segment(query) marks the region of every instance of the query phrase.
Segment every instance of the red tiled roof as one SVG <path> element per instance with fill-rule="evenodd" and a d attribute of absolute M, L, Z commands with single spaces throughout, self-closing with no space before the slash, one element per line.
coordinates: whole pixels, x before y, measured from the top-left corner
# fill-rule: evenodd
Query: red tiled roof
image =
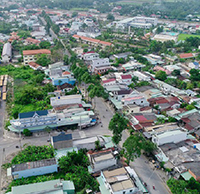
<path fill-rule="evenodd" d="M 66 71 L 61 74 L 65 75 L 70 75 L 71 73 L 67 71 Z"/>
<path fill-rule="evenodd" d="M 124 79 L 132 79 L 132 77 L 129 73 L 128 75 L 121 75 L 121 78 Z"/>
<path fill-rule="evenodd" d="M 180 56 L 179 57 L 182 59 L 193 58 L 195 56 L 191 53 L 183 53 L 178 55 Z"/>
<path fill-rule="evenodd" d="M 134 116 L 139 122 L 142 121 L 147 121 L 147 119 L 142 115 L 137 115 L 135 116 Z"/>
<path fill-rule="evenodd" d="M 41 67 L 40 65 L 34 62 L 29 62 L 29 66 L 36 68 Z"/>
<path fill-rule="evenodd" d="M 51 54 L 51 51 L 47 49 L 40 49 L 36 50 L 23 50 L 23 55 L 31 55 L 44 54 Z"/>
<path fill-rule="evenodd" d="M 141 111 L 143 111 L 153 109 L 149 106 L 145 107 L 141 107 L 140 110 Z"/>
<path fill-rule="evenodd" d="M 141 130 L 142 128 L 140 124 L 136 124 L 138 125 L 133 125 L 134 129 L 137 130 Z"/>
<path fill-rule="evenodd" d="M 113 43 L 97 40 L 99 39 L 95 39 L 83 36 L 75 35 L 72 36 L 76 39 L 80 39 L 79 38 L 86 41 L 91 42 L 98 43 L 104 45 L 111 46 L 112 44 Z"/>
<path fill-rule="evenodd" d="M 30 37 L 29 37 L 25 40 L 28 42 L 36 44 L 40 43 L 40 41 L 32 38 Z"/>
<path fill-rule="evenodd" d="M 107 79 L 109 80 L 104 80 L 101 82 L 105 83 L 103 84 L 115 81 L 115 79 Z"/>
<path fill-rule="evenodd" d="M 165 98 L 163 99 L 158 100 L 157 99 L 156 104 L 161 104 L 168 103 L 168 102 Z"/>
<path fill-rule="evenodd" d="M 143 127 L 147 127 L 152 126 L 152 124 L 155 122 L 150 121 L 149 122 L 141 123 L 139 124 Z"/>
<path fill-rule="evenodd" d="M 191 120 L 187 118 L 182 118 L 181 120 L 186 123 L 189 123 Z"/>
<path fill-rule="evenodd" d="M 189 131 L 194 129 L 191 125 L 187 124 L 183 126 L 185 127 L 184 128 L 188 129 Z"/>

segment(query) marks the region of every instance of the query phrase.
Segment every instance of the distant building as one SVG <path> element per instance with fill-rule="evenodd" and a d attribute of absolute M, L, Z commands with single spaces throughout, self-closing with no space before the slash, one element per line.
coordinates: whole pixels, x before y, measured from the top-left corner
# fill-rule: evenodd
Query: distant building
<path fill-rule="evenodd" d="M 62 105 L 77 104 L 81 104 L 82 100 L 82 96 L 80 95 L 71 95 L 67 96 L 53 97 L 50 98 L 50 102 L 53 107 L 62 106 Z"/>
<path fill-rule="evenodd" d="M 173 36 L 165 34 L 157 34 L 153 37 L 153 41 L 154 40 L 162 42 L 171 41 L 177 42 L 178 38 L 178 36 Z"/>
<path fill-rule="evenodd" d="M 53 159 L 48 159 L 37 161 L 24 163 L 20 164 L 16 164 L 12 166 L 11 171 L 13 179 L 19 179 L 23 177 L 24 178 L 28 177 L 42 175 L 57 172 L 58 170 L 58 166 L 56 162 L 55 158 L 51 158 Z"/>
<path fill-rule="evenodd" d="M 92 73 L 104 73 L 110 69 L 112 69 L 111 65 L 108 58 L 101 58 L 93 60 L 92 60 L 90 65 L 89 68 Z"/>
<path fill-rule="evenodd" d="M 57 180 L 53 180 L 42 182 L 30 184 L 23 185 L 17 186 L 12 187 L 11 192 L 7 193 L 10 194 L 47 194 L 57 194 L 75 194 L 75 189 L 74 185 L 72 181 L 65 181 L 58 179 Z"/>
<path fill-rule="evenodd" d="M 152 141 L 159 146 L 160 145 L 162 145 L 168 143 L 177 143 L 181 141 L 183 141 L 187 139 L 187 132 L 179 129 L 175 129 L 177 130 L 174 130 L 163 132 L 158 133 L 153 135 L 152 137 Z"/>
<path fill-rule="evenodd" d="M 34 62 L 31 62 L 27 65 L 30 65 L 28 66 L 34 70 L 42 70 L 42 66 L 41 66 L 38 64 Z"/>
<path fill-rule="evenodd" d="M 32 128 L 42 126 L 45 128 L 45 126 L 48 126 L 53 125 L 57 123 L 57 118 L 56 114 L 51 114 L 47 111 L 49 110 L 44 110 L 40 111 L 30 112 L 24 113 L 20 113 L 18 119 L 12 120 L 10 122 L 12 127 L 17 130 L 28 128 Z"/>
<path fill-rule="evenodd" d="M 35 62 L 37 60 L 37 56 L 43 54 L 45 54 L 50 55 L 51 53 L 51 51 L 47 49 L 40 49 L 38 50 L 23 50 L 23 59 L 24 65 L 28 65 L 30 62 Z"/>
<path fill-rule="evenodd" d="M 12 47 L 10 43 L 8 42 L 4 44 L 2 54 L 2 59 L 3 63 L 7 63 L 10 62 L 10 61 L 12 57 Z"/>
<path fill-rule="evenodd" d="M 139 192 L 138 188 L 137 188 L 125 167 L 121 167 L 123 168 L 119 168 L 112 170 L 106 170 L 101 172 L 101 178 L 103 182 L 105 189 L 107 189 L 107 193 L 112 194 L 135 194 Z"/>
<path fill-rule="evenodd" d="M 51 143 L 54 148 L 55 149 L 59 149 L 73 147 L 72 134 L 66 134 L 64 132 L 60 133 L 60 134 L 56 136 L 52 136 L 51 139 Z"/>
<path fill-rule="evenodd" d="M 96 39 L 85 37 L 86 36 L 73 35 L 73 39 L 74 38 L 78 41 L 83 41 L 85 43 L 95 46 L 100 46 L 104 47 L 108 46 L 109 47 L 114 45 L 112 43 L 103 41 Z"/>
<path fill-rule="evenodd" d="M 117 164 L 117 159 L 116 159 L 112 150 L 113 149 L 110 149 L 106 150 L 98 151 L 94 152 L 90 151 L 87 153 L 90 163 L 90 166 L 88 168 L 89 172 L 94 173 L 103 170 L 112 166 L 118 165 Z"/>

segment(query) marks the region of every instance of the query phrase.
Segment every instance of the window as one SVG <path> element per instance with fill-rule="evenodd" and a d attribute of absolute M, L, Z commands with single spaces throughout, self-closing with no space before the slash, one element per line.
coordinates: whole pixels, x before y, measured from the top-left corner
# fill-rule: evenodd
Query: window
<path fill-rule="evenodd" d="M 132 192 L 132 190 L 129 191 Z"/>
<path fill-rule="evenodd" d="M 143 101 L 140 102 L 143 103 Z"/>
<path fill-rule="evenodd" d="M 127 191 L 123 191 L 123 194 L 127 193 L 125 192 Z"/>

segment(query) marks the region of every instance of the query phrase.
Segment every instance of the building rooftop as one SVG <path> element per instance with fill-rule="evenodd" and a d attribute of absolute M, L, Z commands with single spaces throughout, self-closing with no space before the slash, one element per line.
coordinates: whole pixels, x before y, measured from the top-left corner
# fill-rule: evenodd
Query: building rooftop
<path fill-rule="evenodd" d="M 19 113 L 18 117 L 20 118 L 18 119 L 30 118 L 34 116 L 46 116 L 48 114 L 48 110 L 43 110 L 39 111 L 35 111 L 22 113 Z"/>
<path fill-rule="evenodd" d="M 56 163 L 56 162 L 55 158 L 50 158 L 52 159 L 48 159 L 37 161 L 29 162 L 20 164 L 16 164 L 12 166 L 12 172 L 15 172 L 22 171 L 30 169 L 43 167 L 48 166 L 55 165 Z"/>
<path fill-rule="evenodd" d="M 104 178 L 105 177 L 107 182 L 109 183 L 111 187 L 114 192 L 120 191 L 125 189 L 134 188 L 135 188 L 135 186 L 128 173 L 124 167 L 120 168 L 108 171 L 109 170 L 103 171 Z"/>
<path fill-rule="evenodd" d="M 66 134 L 63 132 L 60 133 L 60 134 L 56 136 L 52 136 L 52 138 L 53 142 L 57 142 L 62 141 L 72 140 L 72 134 Z"/>
<path fill-rule="evenodd" d="M 7 56 L 11 57 L 12 53 L 12 47 L 10 43 L 8 42 L 6 43 L 5 43 L 3 47 L 2 56 L 8 55 Z"/>
<path fill-rule="evenodd" d="M 74 190 L 76 190 L 75 189 L 74 185 L 72 181 L 62 181 L 59 179 L 55 180 L 53 180 L 37 183 L 30 184 L 17 186 L 12 187 L 12 192 L 9 194 L 40 194 L 44 193 L 53 194 L 63 194 L 63 191 Z"/>
<path fill-rule="evenodd" d="M 31 55 L 44 54 L 51 54 L 51 51 L 47 49 L 40 49 L 36 50 L 23 50 L 23 55 Z"/>

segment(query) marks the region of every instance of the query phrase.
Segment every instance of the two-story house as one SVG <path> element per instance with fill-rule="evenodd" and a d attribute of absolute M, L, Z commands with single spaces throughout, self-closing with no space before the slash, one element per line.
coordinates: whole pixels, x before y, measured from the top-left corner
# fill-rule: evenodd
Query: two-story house
<path fill-rule="evenodd" d="M 51 51 L 47 49 L 40 49 L 36 50 L 23 50 L 23 61 L 24 65 L 27 65 L 31 62 L 36 62 L 38 56 L 42 54 L 45 54 L 50 55 L 51 53 Z"/>

